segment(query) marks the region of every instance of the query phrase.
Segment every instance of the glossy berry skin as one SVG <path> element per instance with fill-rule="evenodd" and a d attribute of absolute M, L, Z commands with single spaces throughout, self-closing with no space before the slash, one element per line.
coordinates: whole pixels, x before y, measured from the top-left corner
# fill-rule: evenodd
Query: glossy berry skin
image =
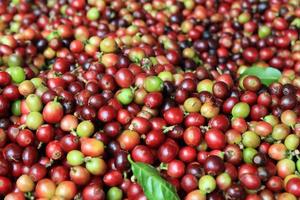
<path fill-rule="evenodd" d="M 255 62 L 258 58 L 258 53 L 256 49 L 252 47 L 248 47 L 250 48 L 246 48 L 243 52 L 243 56 L 247 62 L 251 63 Z"/>
<path fill-rule="evenodd" d="M 190 174 L 187 174 L 183 176 L 181 180 L 181 186 L 185 192 L 190 192 L 197 188 L 198 186 L 198 182 L 196 177 Z"/>
<path fill-rule="evenodd" d="M 221 81 L 218 82 L 216 82 L 213 86 L 213 93 L 217 98 L 224 99 L 228 96 L 229 90 L 227 85 L 225 85 L 227 84 Z"/>
<path fill-rule="evenodd" d="M 276 176 L 272 176 L 267 182 L 266 184 L 267 188 L 271 190 L 271 191 L 278 192 L 281 190 L 282 190 L 283 186 L 283 181 L 280 177 Z"/>
<path fill-rule="evenodd" d="M 118 85 L 123 88 L 127 88 L 130 87 L 134 79 L 133 75 L 131 71 L 125 68 L 123 68 L 119 70 L 118 71 L 116 74 L 115 79 Z"/>
<path fill-rule="evenodd" d="M 158 157 L 161 162 L 167 163 L 173 160 L 176 156 L 179 150 L 179 148 L 177 144 L 174 140 L 168 140 L 162 144 L 158 150 Z"/>
<path fill-rule="evenodd" d="M 3 150 L 3 155 L 6 160 L 11 162 L 16 161 L 20 161 L 21 159 L 22 150 L 20 146 L 16 144 L 13 143 L 9 143 L 11 144 L 6 145 Z"/>
<path fill-rule="evenodd" d="M 121 148 L 125 150 L 132 150 L 136 145 L 140 143 L 140 137 L 138 133 L 134 131 L 126 130 L 125 130 L 117 139 L 119 143 Z"/>
<path fill-rule="evenodd" d="M 214 117 L 208 122 L 210 123 L 208 123 L 210 127 L 219 129 L 219 130 L 223 131 L 227 131 L 230 125 L 229 119 L 224 115 L 218 115 Z"/>
<path fill-rule="evenodd" d="M 209 148 L 214 149 L 223 149 L 225 146 L 225 136 L 219 129 L 213 128 L 209 130 L 205 133 L 205 140 Z"/>
<path fill-rule="evenodd" d="M 234 97 L 229 97 L 228 100 L 227 98 L 223 104 L 222 108 L 223 112 L 227 113 L 227 114 L 232 112 L 232 110 L 235 104 L 237 104 L 239 102 L 238 98 Z"/>
<path fill-rule="evenodd" d="M 0 95 L 0 117 L 4 117 L 8 115 L 7 114 L 9 113 L 9 109 L 10 103 L 9 105 L 9 100 L 2 95 Z"/>
<path fill-rule="evenodd" d="M 195 147 L 199 145 L 202 140 L 202 137 L 200 128 L 199 128 L 195 126 L 192 126 L 188 128 L 184 131 L 183 136 L 184 142 L 189 146 Z"/>
<path fill-rule="evenodd" d="M 298 197 L 300 196 L 299 188 L 300 184 L 300 179 L 298 178 L 294 178 L 290 179 L 287 183 L 286 188 L 288 192 L 293 194 L 294 195 Z"/>
<path fill-rule="evenodd" d="M 48 124 L 46 124 L 41 126 L 37 129 L 36 134 L 37 139 L 41 142 L 46 143 L 50 142 L 54 137 L 55 132 L 54 128 L 50 125 Z"/>
<path fill-rule="evenodd" d="M 0 184 L 1 182 L 0 192 L 3 196 L 4 195 L 8 193 L 12 190 L 12 184 L 10 180 L 11 179 L 6 178 L 8 177 L 0 176 Z"/>
<path fill-rule="evenodd" d="M 52 180 L 48 179 L 44 179 L 40 180 L 37 184 L 35 189 L 36 193 L 36 196 L 39 198 L 52 198 L 50 197 L 54 196 L 56 187 L 54 182 Z"/>
<path fill-rule="evenodd" d="M 47 172 L 47 170 L 45 166 L 38 163 L 37 163 L 33 165 L 32 165 L 29 171 L 29 175 L 32 179 L 35 183 L 36 182 L 42 179 L 46 176 Z"/>
<path fill-rule="evenodd" d="M 71 134 L 68 134 L 64 136 L 60 139 L 60 145 L 62 149 L 66 152 L 70 152 L 69 151 L 77 149 L 79 146 L 79 138 Z"/>
<path fill-rule="evenodd" d="M 167 174 L 171 177 L 176 178 L 178 178 L 184 175 L 185 171 L 185 165 L 182 161 L 178 160 L 174 160 L 169 163 L 168 164 Z"/>
<path fill-rule="evenodd" d="M 233 185 L 229 187 L 226 191 L 226 196 L 227 198 L 236 199 L 244 199 L 246 197 L 246 193 L 245 189 L 241 186 L 237 184 L 233 184 Z"/>
<path fill-rule="evenodd" d="M 52 168 L 50 172 L 51 178 L 51 180 L 55 182 L 57 184 L 62 182 L 68 180 L 69 176 L 68 177 L 68 172 L 69 172 L 67 168 L 62 166 L 57 166 L 53 168 Z"/>
<path fill-rule="evenodd" d="M 199 113 L 190 113 L 189 115 L 185 117 L 184 121 L 184 125 L 187 127 L 192 126 L 200 126 L 205 124 L 205 118 Z"/>
<path fill-rule="evenodd" d="M 142 145 L 139 145 L 135 147 L 132 151 L 132 159 L 136 162 L 141 162 L 151 164 L 155 163 L 154 162 L 154 156 L 151 150 L 151 149 L 146 146 Z"/>
<path fill-rule="evenodd" d="M 38 160 L 38 151 L 35 147 L 31 146 L 26 146 L 28 147 L 25 147 L 22 153 L 22 159 L 23 163 L 27 166 L 31 166 L 37 162 Z"/>
<path fill-rule="evenodd" d="M 60 159 L 63 155 L 63 151 L 61 147 L 60 142 L 56 140 L 54 140 L 47 144 L 46 149 L 46 153 L 49 158 L 56 160 Z"/>
<path fill-rule="evenodd" d="M 197 152 L 194 148 L 189 146 L 184 146 L 186 147 L 182 147 L 179 152 L 179 156 L 180 160 L 182 160 L 184 162 L 189 163 L 195 160 L 197 156 Z"/>
<path fill-rule="evenodd" d="M 107 185 L 111 187 L 120 185 L 122 183 L 123 179 L 122 174 L 118 171 L 114 170 L 110 172 L 106 173 L 103 179 L 103 182 Z"/>
<path fill-rule="evenodd" d="M 94 199 L 105 200 L 105 194 L 104 192 L 98 184 L 92 184 L 85 186 L 82 193 L 83 197 L 84 200 Z"/>
<path fill-rule="evenodd" d="M 171 125 L 180 124 L 183 120 L 183 111 L 179 108 L 171 108 L 164 113 L 164 118 L 167 122 L 167 123 Z"/>
<path fill-rule="evenodd" d="M 3 71 L 1 71 L 0 74 L 0 83 L 1 87 L 3 87 L 7 85 L 11 82 L 11 79 L 8 73 Z"/>
<path fill-rule="evenodd" d="M 225 169 L 224 163 L 220 157 L 213 155 L 209 156 L 208 157 L 205 161 L 204 166 L 205 173 L 206 172 L 208 174 L 214 175 L 214 176 L 219 174 L 223 172 Z"/>
<path fill-rule="evenodd" d="M 260 187 L 261 182 L 258 176 L 254 174 L 245 174 L 240 177 L 240 180 L 243 186 L 248 189 L 256 189 Z"/>
<path fill-rule="evenodd" d="M 20 131 L 16 138 L 17 143 L 22 147 L 24 147 L 28 146 L 33 143 L 34 139 L 34 135 L 33 135 L 32 131 L 28 130 L 29 129 L 25 129 Z"/>
<path fill-rule="evenodd" d="M 131 124 L 132 130 L 133 130 L 141 134 L 147 134 L 149 132 L 150 128 L 150 122 L 146 119 L 142 117 L 134 117 L 136 118 L 132 119 Z"/>
<path fill-rule="evenodd" d="M 97 140 L 93 138 L 81 138 L 80 143 L 81 141 L 81 152 L 86 156 L 90 156 L 95 157 L 103 155 L 104 151 L 104 147 L 103 142 Z"/>
<path fill-rule="evenodd" d="M 103 122 L 109 122 L 113 120 L 116 116 L 117 114 L 115 109 L 111 106 L 104 106 L 100 108 L 98 112 L 98 119 Z"/>
<path fill-rule="evenodd" d="M 158 130 L 151 130 L 146 136 L 145 142 L 147 146 L 152 147 L 150 148 L 155 148 L 160 146 L 164 141 L 166 136 L 165 135 L 163 132 L 164 131 Z"/>
<path fill-rule="evenodd" d="M 68 63 L 67 59 L 62 58 L 58 58 L 60 59 L 57 59 L 53 66 L 53 69 L 57 72 L 64 73 L 68 71 L 69 69 L 70 64 Z"/>
<path fill-rule="evenodd" d="M 77 192 L 77 189 L 75 183 L 71 181 L 63 181 L 59 183 L 56 188 L 55 193 L 56 196 L 60 196 L 67 199 L 71 199 L 74 198 Z"/>
<path fill-rule="evenodd" d="M 155 76 L 148 76 L 145 80 L 143 86 L 146 90 L 148 92 L 158 92 L 162 90 L 163 86 L 163 82 L 159 77 Z"/>
<path fill-rule="evenodd" d="M 25 197 L 23 192 L 12 192 L 10 193 L 5 196 L 5 200 L 17 200 L 15 199 L 20 200 L 25 200 Z"/>
<path fill-rule="evenodd" d="M 238 103 L 235 105 L 234 106 L 232 110 L 232 115 L 235 117 L 240 117 L 245 118 L 249 115 L 250 111 L 250 107 L 247 103 L 241 102 L 239 103 Z"/>
<path fill-rule="evenodd" d="M 9 162 L 6 161 L 3 156 L 0 156 L 0 161 L 1 165 L 0 170 L 0 174 L 1 176 L 6 174 L 10 172 L 10 166 Z"/>
<path fill-rule="evenodd" d="M 63 116 L 63 108 L 60 103 L 56 102 L 51 102 L 47 103 L 43 110 L 43 117 L 46 122 L 51 123 L 56 123 L 60 122 Z"/>
<path fill-rule="evenodd" d="M 148 93 L 144 99 L 144 101 L 145 105 L 149 107 L 150 108 L 157 108 L 162 104 L 163 100 L 163 95 L 161 93 L 157 92 L 151 92 L 153 93 Z"/>
<path fill-rule="evenodd" d="M 90 174 L 87 169 L 81 166 L 74 166 L 76 167 L 72 167 L 70 170 L 69 177 L 70 175 L 70 180 L 72 180 L 75 184 L 80 185 L 86 185 L 90 180 L 90 176 L 91 178 Z"/>

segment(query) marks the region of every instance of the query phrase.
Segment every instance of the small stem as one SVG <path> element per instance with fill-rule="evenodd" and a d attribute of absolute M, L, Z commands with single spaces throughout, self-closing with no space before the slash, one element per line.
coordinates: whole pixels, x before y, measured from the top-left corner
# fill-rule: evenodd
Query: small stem
<path fill-rule="evenodd" d="M 44 142 L 39 142 L 38 147 L 37 145 L 37 149 L 40 149 L 42 147 L 43 143 Z"/>
<path fill-rule="evenodd" d="M 151 68 L 152 64 L 151 60 L 148 58 L 144 58 L 141 60 L 142 64 L 142 68 L 147 69 L 145 70 L 149 70 Z"/>
<path fill-rule="evenodd" d="M 130 124 L 128 128 L 128 129 L 132 131 L 134 127 L 133 128 L 133 124 Z"/>
<path fill-rule="evenodd" d="M 291 151 L 291 154 L 297 158 L 299 161 L 300 157 L 300 151 L 297 149 L 293 151 Z"/>
<path fill-rule="evenodd" d="M 22 124 L 24 125 L 20 125 L 18 128 L 22 130 L 26 128 L 27 127 L 26 124 Z"/>
<path fill-rule="evenodd" d="M 74 200 L 81 200 L 82 198 L 81 193 L 77 193 L 74 198 Z"/>
<path fill-rule="evenodd" d="M 244 145 L 241 143 L 237 144 L 239 145 L 239 147 L 241 150 L 244 149 Z"/>
<path fill-rule="evenodd" d="M 25 198 L 30 200 L 34 200 L 34 196 L 33 196 L 32 192 L 26 192 L 24 196 L 25 196 Z"/>
<path fill-rule="evenodd" d="M 85 45 L 89 44 L 89 40 L 84 40 L 83 43 Z"/>
<path fill-rule="evenodd" d="M 61 73 L 57 72 L 55 72 L 54 75 L 56 77 L 61 77 L 63 75 Z M 53 67 L 51 64 L 51 69 Z"/>
<path fill-rule="evenodd" d="M 53 101 L 56 102 L 58 102 L 58 98 L 60 97 L 56 96 L 55 96 Z"/>
<path fill-rule="evenodd" d="M 221 151 L 219 155 L 220 155 L 223 160 L 225 156 L 225 152 L 223 151 Z"/>
<path fill-rule="evenodd" d="M 130 163 L 131 164 L 135 163 L 134 162 L 131 157 L 130 154 L 127 156 L 127 158 Z"/>
<path fill-rule="evenodd" d="M 140 60 L 139 59 L 135 57 L 134 59 L 133 57 L 133 63 L 137 63 L 136 64 L 140 63 Z"/>
<path fill-rule="evenodd" d="M 294 155 L 293 151 L 287 151 L 286 154 L 289 159 L 292 159 Z"/>
<path fill-rule="evenodd" d="M 142 134 L 141 137 L 141 139 L 146 139 L 146 135 L 144 134 Z"/>
<path fill-rule="evenodd" d="M 295 125 L 292 125 L 290 126 L 293 131 L 295 130 Z"/>
<path fill-rule="evenodd" d="M 208 126 L 200 126 L 200 129 L 205 132 L 209 130 L 210 127 Z"/>
<path fill-rule="evenodd" d="M 123 179 L 127 179 L 127 172 L 123 172 Z"/>
<path fill-rule="evenodd" d="M 138 88 L 138 86 L 133 86 L 135 87 L 131 86 L 130 87 L 130 88 L 133 94 Z"/>
<path fill-rule="evenodd" d="M 216 69 L 219 74 L 223 74 L 223 72 L 218 66 Z"/>
<path fill-rule="evenodd" d="M 84 158 L 84 162 L 89 162 L 92 158 L 93 157 L 88 156 Z"/>
<path fill-rule="evenodd" d="M 189 112 L 184 112 L 184 117 L 188 116 L 189 114 Z M 192 104 L 192 106 L 193 106 L 193 105 Z"/>
<path fill-rule="evenodd" d="M 47 163 L 45 167 L 47 168 L 51 167 L 54 161 L 55 160 L 50 159 L 50 162 L 48 164 Z"/>
<path fill-rule="evenodd" d="M 136 182 L 136 178 L 133 174 L 130 179 L 132 183 L 133 182 Z"/>
<path fill-rule="evenodd" d="M 167 170 L 168 168 L 168 164 L 167 163 L 163 163 L 163 162 L 159 165 L 159 169 L 162 170 Z"/>
<path fill-rule="evenodd" d="M 103 52 L 99 52 L 98 54 L 97 52 L 97 57 L 99 62 L 101 62 L 101 57 L 103 56 Z"/>
<path fill-rule="evenodd" d="M 263 185 L 257 190 L 260 191 L 262 190 L 265 189 L 265 185 Z"/>
<path fill-rule="evenodd" d="M 169 126 L 163 127 L 163 133 L 166 133 L 173 130 L 175 127 L 175 125 L 171 126 Z"/>
<path fill-rule="evenodd" d="M 70 133 L 71 134 L 75 136 L 77 136 L 77 134 L 75 130 L 71 130 Z"/>

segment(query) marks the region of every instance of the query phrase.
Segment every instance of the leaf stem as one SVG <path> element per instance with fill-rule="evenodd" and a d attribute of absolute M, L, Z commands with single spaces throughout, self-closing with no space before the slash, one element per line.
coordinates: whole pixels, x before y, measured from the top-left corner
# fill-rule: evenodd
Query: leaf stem
<path fill-rule="evenodd" d="M 135 163 L 134 162 L 131 157 L 130 154 L 127 156 L 127 158 L 130 163 L 131 164 Z"/>

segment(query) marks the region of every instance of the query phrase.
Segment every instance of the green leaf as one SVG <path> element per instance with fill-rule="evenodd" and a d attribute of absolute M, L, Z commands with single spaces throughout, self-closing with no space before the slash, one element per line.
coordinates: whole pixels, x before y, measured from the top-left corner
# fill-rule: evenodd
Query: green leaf
<path fill-rule="evenodd" d="M 137 181 L 141 186 L 143 189 L 144 193 L 148 200 L 180 200 L 175 188 L 171 184 L 161 177 L 158 171 L 152 166 L 151 165 L 139 162 L 133 162 L 130 157 L 128 155 L 128 159 L 131 164 L 131 168 L 134 175 L 137 179 Z"/>
<path fill-rule="evenodd" d="M 254 66 L 249 68 L 248 68 L 241 74 L 241 78 L 242 77 L 246 75 L 253 75 L 259 78 L 264 85 L 268 86 L 272 83 L 277 82 L 281 76 L 281 72 L 278 69 L 270 67 L 264 67 Z"/>

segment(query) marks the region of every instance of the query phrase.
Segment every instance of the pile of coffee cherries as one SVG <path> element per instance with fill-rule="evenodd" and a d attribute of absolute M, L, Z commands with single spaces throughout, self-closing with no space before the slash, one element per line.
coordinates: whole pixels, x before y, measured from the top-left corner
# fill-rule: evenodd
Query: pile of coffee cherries
<path fill-rule="evenodd" d="M 41 200 L 123 200 L 152 200 L 133 174 L 130 162 L 141 162 L 156 168 L 162 178 L 173 186 L 179 198 L 185 200 L 296 200 L 300 198 L 300 34 L 300 0 L 125 0 L 0 0 L 0 198 L 6 200 L 36 199 Z M 254 66 L 281 70 L 280 78 L 251 75 L 240 76 L 248 69 Z M 269 78 L 272 84 L 266 84 L 264 78 Z"/>

